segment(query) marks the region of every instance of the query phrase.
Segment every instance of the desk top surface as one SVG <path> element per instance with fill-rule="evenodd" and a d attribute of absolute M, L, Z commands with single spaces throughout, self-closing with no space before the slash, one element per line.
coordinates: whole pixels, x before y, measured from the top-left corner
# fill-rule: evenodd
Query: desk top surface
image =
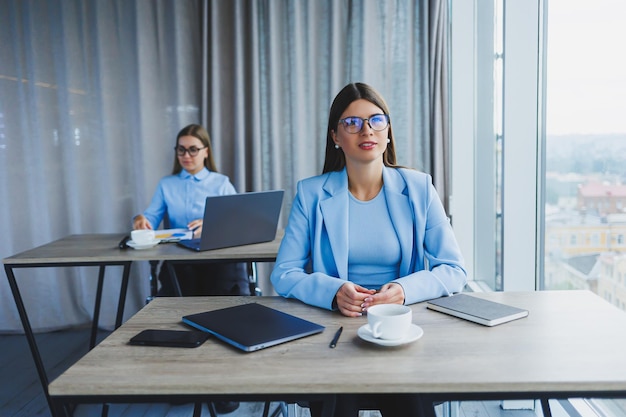
<path fill-rule="evenodd" d="M 361 340 L 357 335 L 358 328 L 366 323 L 366 317 L 348 318 L 339 314 L 278 297 L 208 297 L 158 298 L 154 300 L 51 384 L 48 390 L 52 396 L 101 395 L 264 394 L 302 394 L 393 392 L 452 393 L 622 392 L 626 392 L 626 314 L 590 292 L 582 291 L 554 291 L 550 292 L 509 292 L 483 293 L 474 295 L 528 309 L 530 313 L 528 317 L 493 327 L 486 327 L 427 309 L 425 302 L 413 305 L 413 322 L 424 329 L 424 336 L 412 343 L 394 347 L 383 347 Z M 250 353 L 243 353 L 212 337 L 197 349 L 131 346 L 126 343 L 134 335 L 145 328 L 186 329 L 180 319 L 184 315 L 250 302 L 258 302 L 325 325 L 323 333 Z M 329 343 L 339 326 L 345 327 L 335 350 L 329 348 Z"/>
<path fill-rule="evenodd" d="M 71 235 L 63 238 L 3 259 L 4 264 L 13 266 L 46 265 L 81 263 L 116 263 L 145 260 L 179 260 L 183 261 L 204 260 L 220 260 L 273 261 L 276 257 L 282 236 L 282 230 L 278 230 L 276 239 L 269 242 L 198 252 L 184 248 L 174 243 L 163 243 L 149 249 L 137 250 L 131 248 L 119 249 L 118 244 L 125 234 L 95 234 Z"/>

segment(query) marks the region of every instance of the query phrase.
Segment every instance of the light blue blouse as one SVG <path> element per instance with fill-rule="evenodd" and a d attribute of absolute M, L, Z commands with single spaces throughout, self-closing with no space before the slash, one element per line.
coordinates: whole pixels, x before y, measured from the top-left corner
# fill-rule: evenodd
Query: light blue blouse
<path fill-rule="evenodd" d="M 235 194 L 236 190 L 226 175 L 204 169 L 195 175 L 183 170 L 178 174 L 167 176 L 161 179 L 153 196 L 151 203 L 143 213 L 154 229 L 158 228 L 165 216 L 169 218 L 169 228 L 186 228 L 190 221 L 203 218 L 205 209 L 206 197 L 210 196 Z"/>
<path fill-rule="evenodd" d="M 378 289 L 383 285 L 399 277 L 399 269 L 401 253 L 399 240 L 391 221 L 384 192 L 381 191 L 375 198 L 369 201 L 360 201 L 350 194 L 349 205 L 349 234 L 348 267 L 348 280 L 370 289 Z"/>

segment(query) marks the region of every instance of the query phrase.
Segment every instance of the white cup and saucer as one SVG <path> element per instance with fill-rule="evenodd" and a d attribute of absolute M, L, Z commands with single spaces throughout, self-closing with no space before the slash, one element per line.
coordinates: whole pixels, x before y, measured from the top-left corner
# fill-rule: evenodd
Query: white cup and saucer
<path fill-rule="evenodd" d="M 161 241 L 158 239 L 156 239 L 154 230 L 144 229 L 137 230 L 131 230 L 131 240 L 127 241 L 127 245 L 135 249 L 147 249 L 156 246 Z"/>
<path fill-rule="evenodd" d="M 384 346 L 396 346 L 412 342 L 418 340 L 423 334 L 423 329 L 412 323 L 412 311 L 409 306 L 397 304 L 378 304 L 367 309 L 367 316 L 368 324 L 362 326 L 358 329 L 357 334 L 360 338 L 369 342 Z"/>

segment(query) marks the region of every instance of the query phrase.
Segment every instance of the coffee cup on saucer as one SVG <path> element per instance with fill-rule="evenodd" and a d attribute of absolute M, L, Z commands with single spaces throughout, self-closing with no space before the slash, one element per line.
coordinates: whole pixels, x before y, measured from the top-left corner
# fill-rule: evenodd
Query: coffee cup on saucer
<path fill-rule="evenodd" d="M 412 322 L 412 311 L 409 306 L 397 304 L 378 304 L 367 309 L 368 328 L 374 338 L 388 340 L 396 340 L 405 338 L 409 332 Z"/>
<path fill-rule="evenodd" d="M 154 230 L 144 229 L 138 230 L 131 230 L 131 238 L 132 242 L 138 245 L 144 245 L 153 243 L 155 240 L 155 234 Z"/>

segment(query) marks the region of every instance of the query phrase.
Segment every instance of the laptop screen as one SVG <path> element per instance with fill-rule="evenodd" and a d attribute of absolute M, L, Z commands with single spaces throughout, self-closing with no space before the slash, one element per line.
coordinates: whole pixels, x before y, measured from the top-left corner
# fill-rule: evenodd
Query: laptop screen
<path fill-rule="evenodd" d="M 202 236 L 198 239 L 182 240 L 177 243 L 191 249 L 201 251 L 270 241 L 275 238 L 279 218 L 284 194 L 284 189 L 267 191 L 244 193 L 228 195 L 207 197 L 203 221 Z"/>

